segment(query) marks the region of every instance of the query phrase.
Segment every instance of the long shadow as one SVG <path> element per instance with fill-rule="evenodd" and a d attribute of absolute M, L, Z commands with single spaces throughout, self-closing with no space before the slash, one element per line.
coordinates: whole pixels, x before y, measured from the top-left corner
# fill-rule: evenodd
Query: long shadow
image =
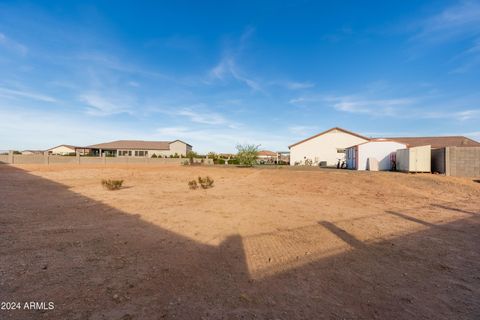
<path fill-rule="evenodd" d="M 431 204 L 431 206 L 432 206 L 448 210 L 455 211 L 472 215 L 480 214 L 480 210 L 479 212 L 474 212 L 457 208 L 452 207 L 440 204 Z"/>
<path fill-rule="evenodd" d="M 338 227 L 333 223 L 326 221 L 322 221 L 318 223 L 323 226 L 338 237 L 339 238 L 351 246 L 357 249 L 365 249 L 366 245 L 355 237 L 347 232 L 345 230 Z"/>
<path fill-rule="evenodd" d="M 422 220 L 399 212 L 391 211 L 384 211 L 388 214 L 396 216 L 406 220 L 421 224 L 429 227 L 436 228 L 437 228 L 441 226 Z"/>
<path fill-rule="evenodd" d="M 429 224 L 426 230 L 372 244 L 365 244 L 346 231 L 327 221 L 320 222 L 325 229 L 352 246 L 353 250 L 332 256 L 305 261 L 302 266 L 280 271 L 269 277 L 256 279 L 249 274 L 241 236 L 233 235 L 218 246 L 208 246 L 144 221 L 137 217 L 73 192 L 64 185 L 47 180 L 10 166 L 0 166 L 0 301 L 54 301 L 56 309 L 48 311 L 20 310 L 0 311 L 0 319 L 323 319 L 478 319 L 480 315 L 480 218 L 474 216 L 448 224 L 463 233 L 436 228 Z"/>

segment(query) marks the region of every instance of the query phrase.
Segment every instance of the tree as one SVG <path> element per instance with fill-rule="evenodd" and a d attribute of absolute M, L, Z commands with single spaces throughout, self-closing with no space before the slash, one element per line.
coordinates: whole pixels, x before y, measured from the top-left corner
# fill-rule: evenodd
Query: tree
<path fill-rule="evenodd" d="M 213 160 L 218 159 L 219 156 L 214 152 L 209 152 L 208 154 L 208 158 L 213 159 Z"/>
<path fill-rule="evenodd" d="M 197 158 L 198 156 L 198 154 L 196 152 L 192 151 L 188 151 L 186 155 L 187 159 L 188 157 L 191 165 L 192 164 L 194 163 L 194 158 Z"/>
<path fill-rule="evenodd" d="M 255 164 L 258 154 L 258 149 L 260 145 L 246 144 L 242 145 L 237 145 L 236 147 L 238 151 L 237 154 L 237 158 L 240 164 L 243 165 L 248 166 L 252 166 Z"/>

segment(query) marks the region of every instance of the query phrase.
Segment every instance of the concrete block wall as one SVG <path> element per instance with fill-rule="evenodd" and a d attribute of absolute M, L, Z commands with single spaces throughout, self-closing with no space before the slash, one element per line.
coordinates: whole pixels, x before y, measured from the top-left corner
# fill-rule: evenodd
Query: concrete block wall
<path fill-rule="evenodd" d="M 446 150 L 446 155 L 445 159 L 446 163 L 446 174 L 453 176 L 476 177 L 480 177 L 480 147 L 447 147 Z"/>
<path fill-rule="evenodd" d="M 186 158 L 171 158 L 125 157 L 94 157 L 68 156 L 38 155 L 13 155 L 13 153 L 9 153 L 9 155 L 0 155 L 0 163 L 15 164 L 78 164 L 141 164 L 182 164 L 189 159 Z M 213 159 L 203 159 L 204 164 L 213 165 Z M 194 159 L 194 163 L 201 163 L 202 159 Z"/>

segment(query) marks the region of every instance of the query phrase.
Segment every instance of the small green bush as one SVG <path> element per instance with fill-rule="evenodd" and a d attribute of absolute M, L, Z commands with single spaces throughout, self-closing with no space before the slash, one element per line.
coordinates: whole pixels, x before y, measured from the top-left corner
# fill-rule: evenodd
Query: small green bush
<path fill-rule="evenodd" d="M 102 182 L 101 181 L 103 187 L 109 190 L 117 190 L 121 188 L 124 181 L 125 180 L 117 180 L 107 179 L 109 180 L 103 179 Z"/>
<path fill-rule="evenodd" d="M 213 160 L 214 164 L 225 164 L 225 160 L 223 159 L 215 159 Z"/>
<path fill-rule="evenodd" d="M 239 165 L 240 163 L 238 159 L 230 159 L 229 161 L 228 159 L 228 164 L 231 165 Z"/>
<path fill-rule="evenodd" d="M 198 188 L 198 185 L 196 180 L 192 180 L 188 182 L 188 185 L 190 189 L 194 190 Z"/>
<path fill-rule="evenodd" d="M 150 157 L 153 158 L 157 158 L 158 157 L 155 153 Z"/>

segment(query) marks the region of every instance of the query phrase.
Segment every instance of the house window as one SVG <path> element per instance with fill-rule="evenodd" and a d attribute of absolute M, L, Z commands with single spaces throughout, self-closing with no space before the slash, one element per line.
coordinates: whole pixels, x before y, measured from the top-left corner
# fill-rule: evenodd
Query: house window
<path fill-rule="evenodd" d="M 337 148 L 337 153 L 341 153 L 345 154 L 345 150 L 347 149 L 344 148 Z"/>
<path fill-rule="evenodd" d="M 148 155 L 148 151 L 139 150 L 141 151 L 136 150 L 135 152 L 135 156 L 139 157 L 143 157 Z"/>

